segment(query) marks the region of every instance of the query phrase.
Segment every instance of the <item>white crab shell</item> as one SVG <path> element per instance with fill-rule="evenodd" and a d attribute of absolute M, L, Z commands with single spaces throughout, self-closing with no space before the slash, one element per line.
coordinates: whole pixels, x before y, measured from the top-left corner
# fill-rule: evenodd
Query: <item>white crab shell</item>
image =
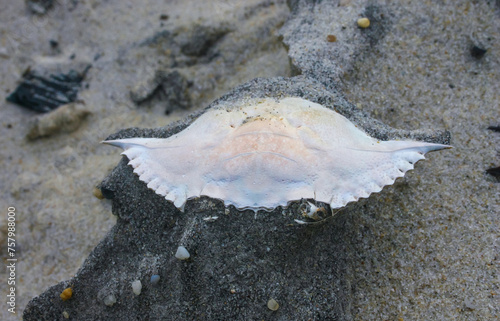
<path fill-rule="evenodd" d="M 103 142 L 123 148 L 135 173 L 147 186 L 182 210 L 186 200 L 203 195 L 223 200 L 226 206 L 233 205 L 239 209 L 270 209 L 287 205 L 291 200 L 312 199 L 330 204 L 333 209 L 380 191 L 413 168 L 415 163 L 424 158 L 424 153 L 451 147 L 446 145 L 412 141 L 380 141 L 369 136 L 343 116 L 332 110 L 301 98 L 286 98 L 279 101 L 271 99 L 260 99 L 241 107 L 228 109 L 218 108 L 208 110 L 184 130 L 167 138 L 137 138 L 110 140 Z"/>

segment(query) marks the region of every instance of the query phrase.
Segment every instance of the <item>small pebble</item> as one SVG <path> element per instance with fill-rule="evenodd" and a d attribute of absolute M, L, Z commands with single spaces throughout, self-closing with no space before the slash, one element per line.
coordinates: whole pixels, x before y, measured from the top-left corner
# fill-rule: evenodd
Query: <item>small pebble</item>
<path fill-rule="evenodd" d="M 477 307 L 473 302 L 471 298 L 466 298 L 464 301 L 465 306 L 468 310 L 472 311 L 477 309 Z"/>
<path fill-rule="evenodd" d="M 151 278 L 151 283 L 153 286 L 157 284 L 158 284 L 158 283 L 160 280 L 160 276 L 156 274 L 154 275 L 152 275 Z"/>
<path fill-rule="evenodd" d="M 190 258 L 190 255 L 186 248 L 183 246 L 179 246 L 175 255 L 176 258 L 180 260 L 186 260 Z"/>
<path fill-rule="evenodd" d="M 38 117 L 32 119 L 29 123 L 29 130 L 26 138 L 33 140 L 42 137 L 52 136 L 58 133 L 70 133 L 76 131 L 81 125 L 86 118 L 90 115 L 90 111 L 86 109 L 83 105 L 75 103 L 71 103 L 61 106 L 53 111 Z"/>
<path fill-rule="evenodd" d="M 477 59 L 480 59 L 486 54 L 487 50 L 478 46 L 475 45 L 471 47 L 470 52 L 471 56 Z"/>
<path fill-rule="evenodd" d="M 277 311 L 279 307 L 279 304 L 275 300 L 271 298 L 267 303 L 267 307 L 271 310 L 273 311 Z"/>
<path fill-rule="evenodd" d="M 104 298 L 104 304 L 107 306 L 113 306 L 116 302 L 116 298 L 114 294 L 110 294 Z"/>
<path fill-rule="evenodd" d="M 66 288 L 65 291 L 64 289 L 60 295 L 60 298 L 64 301 L 65 301 L 71 298 L 72 296 L 72 288 Z"/>
<path fill-rule="evenodd" d="M 67 311 L 63 311 L 63 313 L 62 313 L 64 318 L 69 319 L 69 313 Z"/>
<path fill-rule="evenodd" d="M 337 41 L 337 37 L 334 35 L 328 35 L 327 37 L 327 41 L 330 42 L 335 42 Z"/>
<path fill-rule="evenodd" d="M 135 295 L 140 295 L 142 287 L 141 281 L 140 280 L 136 280 L 131 283 L 132 288 L 133 292 Z"/>
<path fill-rule="evenodd" d="M 357 20 L 358 27 L 365 29 L 363 28 L 368 28 L 370 25 L 370 20 L 367 18 L 361 18 Z"/>
<path fill-rule="evenodd" d="M 104 199 L 104 197 L 102 193 L 101 189 L 97 188 L 99 187 L 94 187 L 93 191 L 93 195 L 100 200 Z"/>
<path fill-rule="evenodd" d="M 10 56 L 6 48 L 2 47 L 0 47 L 0 57 L 5 59 L 10 58 Z"/>

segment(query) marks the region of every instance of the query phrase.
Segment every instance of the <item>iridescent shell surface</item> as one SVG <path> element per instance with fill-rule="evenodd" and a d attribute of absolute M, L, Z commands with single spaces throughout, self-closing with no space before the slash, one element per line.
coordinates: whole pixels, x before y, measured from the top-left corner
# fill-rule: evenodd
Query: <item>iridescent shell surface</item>
<path fill-rule="evenodd" d="M 239 209 L 273 209 L 279 206 L 286 206 L 291 200 L 312 199 L 330 204 L 332 208 L 340 208 L 353 201 L 367 197 L 372 193 L 381 191 L 384 186 L 393 184 L 395 180 L 414 168 L 415 163 L 424 158 L 425 153 L 450 147 L 446 145 L 412 141 L 380 141 L 369 136 L 345 117 L 330 109 L 301 98 L 286 98 L 279 101 L 272 99 L 255 100 L 238 108 L 212 108 L 203 114 L 184 130 L 167 138 L 134 138 L 104 141 L 105 143 L 121 147 L 139 179 L 158 194 L 173 202 L 176 207 L 182 209 L 188 199 L 202 195 L 223 200 L 226 206 L 233 205 Z"/>

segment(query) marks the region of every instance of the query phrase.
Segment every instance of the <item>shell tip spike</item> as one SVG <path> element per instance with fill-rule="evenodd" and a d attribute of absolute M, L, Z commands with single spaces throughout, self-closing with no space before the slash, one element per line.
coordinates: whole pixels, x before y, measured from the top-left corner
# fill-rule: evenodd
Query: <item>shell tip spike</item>
<path fill-rule="evenodd" d="M 450 149 L 454 148 L 450 145 L 442 144 L 437 144 L 433 143 L 428 145 L 423 149 L 424 153 L 426 153 L 436 151 L 444 149 Z"/>
<path fill-rule="evenodd" d="M 185 209 L 185 204 L 186 206 L 187 200 L 185 199 L 176 199 L 174 202 L 174 206 L 182 213 L 184 213 Z M 182 201 L 182 205 L 181 203 Z"/>
<path fill-rule="evenodd" d="M 124 149 L 125 149 L 126 144 L 120 140 L 105 140 L 101 141 L 102 144 L 106 144 L 110 145 Z"/>

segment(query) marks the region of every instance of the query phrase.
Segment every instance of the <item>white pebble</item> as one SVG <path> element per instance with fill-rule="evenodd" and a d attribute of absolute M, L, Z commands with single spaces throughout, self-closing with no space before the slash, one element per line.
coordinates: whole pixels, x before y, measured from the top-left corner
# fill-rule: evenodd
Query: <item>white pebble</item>
<path fill-rule="evenodd" d="M 136 295 L 140 295 L 142 287 L 141 281 L 140 280 L 137 280 L 133 281 L 131 285 L 132 285 L 133 293 Z"/>
<path fill-rule="evenodd" d="M 116 298 L 114 294 L 110 294 L 104 298 L 104 304 L 107 306 L 113 306 L 116 302 Z"/>
<path fill-rule="evenodd" d="M 279 309 L 279 305 L 276 300 L 275 301 L 272 297 L 267 303 L 267 307 L 271 310 L 273 311 L 277 311 Z"/>
<path fill-rule="evenodd" d="M 10 58 L 10 56 L 6 48 L 2 47 L 0 47 L 0 57 L 2 58 L 6 58 L 4 59 Z"/>
<path fill-rule="evenodd" d="M 190 258 L 190 255 L 186 248 L 183 246 L 179 246 L 175 255 L 176 258 L 180 260 L 186 260 Z"/>

